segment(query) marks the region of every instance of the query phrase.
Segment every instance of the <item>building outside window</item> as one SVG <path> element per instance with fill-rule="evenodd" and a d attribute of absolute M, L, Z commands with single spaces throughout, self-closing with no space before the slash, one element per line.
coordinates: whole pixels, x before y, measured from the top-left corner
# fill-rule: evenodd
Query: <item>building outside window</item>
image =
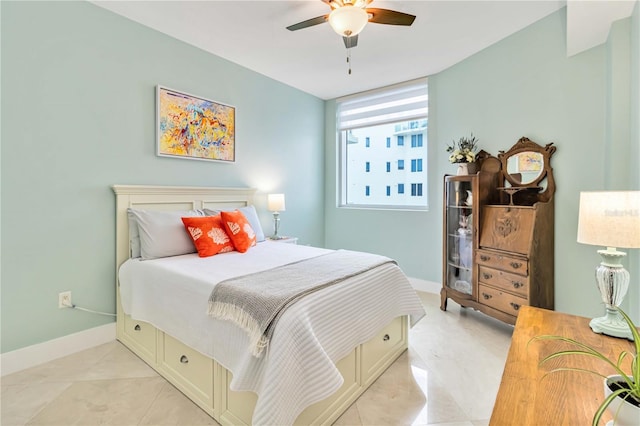
<path fill-rule="evenodd" d="M 337 100 L 337 117 L 339 153 L 338 176 L 339 187 L 338 202 L 339 207 L 382 208 L 424 210 L 428 208 L 427 194 L 423 193 L 423 185 L 427 185 L 429 169 L 427 159 L 428 95 L 426 78 L 343 98 Z M 385 164 L 385 168 L 371 168 L 371 164 Z M 404 190 L 405 185 L 411 185 L 411 194 Z M 371 191 L 371 188 L 385 188 L 387 191 Z M 391 187 L 396 187 L 398 191 L 391 191 Z M 397 168 L 392 168 L 392 163 L 396 164 Z"/>
<path fill-rule="evenodd" d="M 415 173 L 416 172 L 422 172 L 422 159 L 412 159 L 411 162 L 411 172 Z"/>

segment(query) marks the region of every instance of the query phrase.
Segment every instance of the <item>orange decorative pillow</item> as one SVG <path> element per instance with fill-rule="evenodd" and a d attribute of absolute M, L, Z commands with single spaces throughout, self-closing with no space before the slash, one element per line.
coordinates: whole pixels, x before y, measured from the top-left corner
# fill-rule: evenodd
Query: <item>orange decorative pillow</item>
<path fill-rule="evenodd" d="M 230 237 L 236 250 L 242 253 L 246 252 L 251 247 L 256 245 L 256 234 L 243 213 L 238 210 L 231 212 L 223 211 L 220 213 L 222 221 L 228 236 Z"/>
<path fill-rule="evenodd" d="M 182 217 L 182 221 L 197 250 L 200 257 L 208 257 L 220 253 L 229 252 L 234 250 L 233 244 L 226 232 L 221 220 L 220 214 L 215 216 L 195 217 Z"/>

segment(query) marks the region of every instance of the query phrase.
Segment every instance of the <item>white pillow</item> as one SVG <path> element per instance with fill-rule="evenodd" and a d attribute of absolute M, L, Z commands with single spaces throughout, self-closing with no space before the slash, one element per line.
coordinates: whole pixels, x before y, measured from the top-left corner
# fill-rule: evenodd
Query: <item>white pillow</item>
<path fill-rule="evenodd" d="M 130 226 L 130 239 L 132 258 L 136 254 L 135 249 L 139 246 L 139 256 L 144 260 L 187 254 L 196 252 L 196 248 L 187 233 L 181 218 L 185 217 L 204 216 L 200 210 L 178 211 L 160 211 L 128 209 L 129 223 L 133 217 L 137 227 L 139 244 L 136 243 L 135 232 L 136 226 Z"/>
<path fill-rule="evenodd" d="M 136 217 L 133 213 L 132 208 L 127 209 L 128 223 L 129 236 L 130 250 L 130 258 L 137 258 L 141 257 L 141 252 L 139 231 Z"/>
<path fill-rule="evenodd" d="M 242 207 L 238 208 L 222 209 L 225 211 L 233 211 L 237 209 L 244 214 L 256 235 L 256 242 L 260 242 L 265 241 L 265 235 L 262 229 L 255 207 L 252 205 Z M 212 216 L 219 214 L 221 210 L 213 210 L 205 208 L 204 211 L 205 215 Z"/>

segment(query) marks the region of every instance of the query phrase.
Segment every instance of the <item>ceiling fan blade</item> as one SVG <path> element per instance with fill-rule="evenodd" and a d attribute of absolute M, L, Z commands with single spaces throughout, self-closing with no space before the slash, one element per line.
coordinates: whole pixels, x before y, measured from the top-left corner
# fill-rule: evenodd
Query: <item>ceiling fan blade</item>
<path fill-rule="evenodd" d="M 343 39 L 345 46 L 347 49 L 352 48 L 357 46 L 358 36 L 359 35 L 354 35 L 356 36 L 344 37 L 343 38 Z"/>
<path fill-rule="evenodd" d="M 285 28 L 291 31 L 294 31 L 313 26 L 324 23 L 328 20 L 328 15 L 325 15 L 317 17 L 307 20 L 303 21 L 293 25 L 287 27 Z"/>
<path fill-rule="evenodd" d="M 368 22 L 382 24 L 396 25 L 411 26 L 415 19 L 416 16 L 396 11 L 384 9 L 371 8 L 367 8 L 366 12 L 372 15 Z"/>

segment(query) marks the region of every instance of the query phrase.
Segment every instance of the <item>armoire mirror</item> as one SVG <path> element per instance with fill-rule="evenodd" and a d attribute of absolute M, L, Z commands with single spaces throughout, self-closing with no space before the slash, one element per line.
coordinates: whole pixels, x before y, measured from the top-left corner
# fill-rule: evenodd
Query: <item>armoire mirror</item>
<path fill-rule="evenodd" d="M 507 172 L 513 179 L 524 185 L 532 183 L 542 174 L 543 169 L 539 166 L 543 164 L 543 156 L 538 152 L 527 151 L 512 155 L 507 160 Z"/>
<path fill-rule="evenodd" d="M 506 186 L 499 188 L 509 195 L 509 204 L 532 204 L 538 201 L 547 201 L 552 197 L 555 190 L 555 183 L 553 177 L 553 170 L 550 165 L 550 159 L 557 148 L 552 143 L 542 146 L 523 136 L 507 151 L 500 151 L 498 157 Z"/>

